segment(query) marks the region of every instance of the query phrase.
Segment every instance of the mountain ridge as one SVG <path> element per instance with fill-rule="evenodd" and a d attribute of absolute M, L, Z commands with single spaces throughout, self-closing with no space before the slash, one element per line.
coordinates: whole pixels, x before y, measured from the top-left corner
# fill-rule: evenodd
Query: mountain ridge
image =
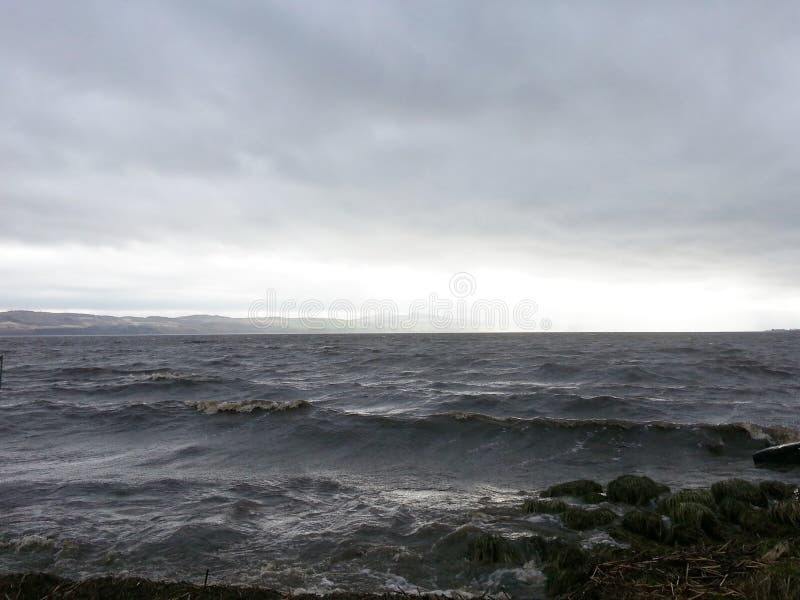
<path fill-rule="evenodd" d="M 322 319 L 276 318 L 275 323 L 264 326 L 256 326 L 250 319 L 198 314 L 176 317 L 166 317 L 154 315 L 144 317 L 100 315 L 85 313 L 56 312 L 23 310 L 0 311 L 0 336 L 51 335 L 146 335 L 239 334 L 279 333 L 300 332 L 327 332 L 358 329 L 352 323 L 334 319 Z"/>

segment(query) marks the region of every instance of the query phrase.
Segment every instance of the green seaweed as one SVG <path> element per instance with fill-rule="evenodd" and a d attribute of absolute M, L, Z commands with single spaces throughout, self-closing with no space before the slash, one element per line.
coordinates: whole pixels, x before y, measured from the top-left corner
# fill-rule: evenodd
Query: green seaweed
<path fill-rule="evenodd" d="M 467 552 L 467 556 L 471 561 L 485 564 L 506 563 L 514 563 L 521 564 L 523 561 L 520 553 L 513 543 L 501 536 L 493 534 L 484 534 L 470 541 Z"/>
<path fill-rule="evenodd" d="M 780 528 L 770 516 L 767 510 L 749 507 L 739 517 L 738 523 L 743 531 L 749 535 L 768 536 L 773 536 L 779 534 Z"/>
<path fill-rule="evenodd" d="M 622 525 L 627 531 L 657 542 L 666 540 L 670 533 L 670 529 L 660 515 L 650 512 L 634 510 L 627 513 L 623 516 Z"/>
<path fill-rule="evenodd" d="M 555 497 L 566 496 L 578 498 L 588 503 L 597 503 L 601 502 L 605 499 L 602 486 L 598 483 L 590 480 L 576 480 L 552 486 L 542 493 L 542 497 Z"/>
<path fill-rule="evenodd" d="M 766 507 L 768 503 L 768 499 L 766 495 L 759 486 L 751 482 L 740 479 L 730 479 L 714 483 L 711 487 L 711 491 L 716 501 L 719 503 L 725 498 L 733 498 L 754 506 Z"/>
<path fill-rule="evenodd" d="M 787 525 L 793 527 L 800 527 L 800 501 L 794 500 L 785 500 L 774 503 L 770 506 L 768 512 L 770 518 L 775 522 L 783 525 Z"/>
<path fill-rule="evenodd" d="M 607 487 L 607 495 L 610 500 L 627 504 L 639 506 L 643 506 L 648 504 L 654 499 L 664 493 L 669 492 L 669 487 L 657 483 L 648 477 L 644 476 L 630 475 L 623 475 L 610 482 Z"/>
<path fill-rule="evenodd" d="M 557 597 L 571 590 L 579 587 L 590 579 L 590 556 L 576 544 L 570 544 L 559 550 L 551 560 L 546 563 L 543 570 L 546 576 L 545 589 L 549 597 Z"/>
<path fill-rule="evenodd" d="M 712 509 L 705 505 L 695 502 L 683 502 L 671 505 L 666 512 L 673 524 L 673 530 L 676 534 L 678 541 L 694 540 L 706 535 L 714 536 L 718 533 L 720 524 L 717 516 Z"/>
<path fill-rule="evenodd" d="M 568 507 L 561 515 L 562 521 L 567 528 L 578 530 L 583 530 L 595 528 L 604 525 L 608 524 L 615 520 L 617 516 L 614 512 L 604 508 L 589 510 L 576 507 Z"/>
<path fill-rule="evenodd" d="M 681 490 L 664 499 L 659 502 L 658 509 L 665 514 L 674 507 L 685 502 L 690 502 L 704 505 L 714 511 L 717 507 L 716 501 L 708 489 L 696 488 L 690 488 Z"/>
<path fill-rule="evenodd" d="M 550 596 L 562 599 L 615 598 L 650 600 L 680 597 L 693 598 L 737 597 L 752 600 L 800 600 L 800 500 L 792 486 L 778 482 L 751 483 L 736 479 L 717 482 L 710 488 L 685 489 L 653 502 L 666 488 L 647 478 L 626 475 L 613 481 L 607 486 L 608 500 L 649 507 L 627 511 L 618 521 L 611 513 L 602 518 L 607 523 L 598 524 L 592 511 L 570 506 L 560 515 L 565 526 L 575 529 L 602 527 L 618 540 L 625 543 L 625 547 L 594 546 L 586 550 L 569 546 L 542 558 L 547 577 L 546 590 Z"/>
<path fill-rule="evenodd" d="M 737 524 L 741 524 L 743 519 L 748 513 L 752 511 L 751 505 L 747 503 L 732 497 L 727 497 L 722 499 L 718 505 L 718 511 L 721 516 L 728 521 Z"/>
<path fill-rule="evenodd" d="M 759 482 L 759 490 L 768 498 L 774 500 L 789 500 L 794 498 L 798 498 L 798 490 L 797 486 L 777 481 L 767 480 Z"/>
<path fill-rule="evenodd" d="M 554 500 L 548 499 L 544 500 L 536 499 L 530 499 L 525 501 L 522 508 L 525 512 L 541 514 L 556 514 L 561 513 L 567 510 L 568 506 L 565 502 L 558 500 Z"/>

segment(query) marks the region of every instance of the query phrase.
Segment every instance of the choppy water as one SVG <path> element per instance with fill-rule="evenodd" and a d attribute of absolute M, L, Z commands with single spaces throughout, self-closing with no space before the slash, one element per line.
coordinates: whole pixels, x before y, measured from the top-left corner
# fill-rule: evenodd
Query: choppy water
<path fill-rule="evenodd" d="M 478 531 L 496 531 L 508 536 L 559 532 L 557 517 L 531 517 L 516 510 L 525 495 L 555 482 L 585 477 L 606 481 L 622 473 L 641 472 L 672 485 L 692 485 L 723 477 L 799 479 L 798 472 L 766 472 L 753 466 L 750 454 L 770 443 L 800 439 L 800 335 L 789 332 L 744 334 L 609 334 L 0 338 L 7 366 L 0 398 L 0 571 L 45 570 L 73 577 L 115 572 L 200 581 L 208 567 L 213 581 L 261 584 L 282 589 L 452 590 L 536 594 L 543 580 L 536 561 L 516 569 L 471 565 L 463 559 L 465 542 Z"/>

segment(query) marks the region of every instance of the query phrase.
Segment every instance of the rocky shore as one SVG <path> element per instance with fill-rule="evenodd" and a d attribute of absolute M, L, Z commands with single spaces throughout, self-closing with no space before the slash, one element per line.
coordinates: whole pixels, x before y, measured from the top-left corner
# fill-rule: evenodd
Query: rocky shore
<path fill-rule="evenodd" d="M 548 598 L 635 600 L 725 598 L 752 600 L 800 600 L 800 493 L 797 486 L 777 481 L 752 482 L 736 479 L 718 481 L 709 487 L 673 490 L 642 475 L 624 475 L 604 485 L 586 480 L 561 483 L 527 499 L 518 508 L 521 514 L 555 516 L 566 529 L 576 532 L 596 532 L 597 543 L 587 543 L 585 536 L 568 541 L 560 536 L 507 537 L 488 533 L 477 535 L 458 547 L 463 564 L 520 566 L 535 560 L 546 576 L 545 592 Z M 0 576 L 0 597 L 14 599 L 146 599 L 277 599 L 287 597 L 281 592 L 256 588 L 151 581 L 135 578 L 102 577 L 76 582 L 45 574 L 13 574 Z M 339 600 L 402 597 L 398 595 L 333 592 L 325 597 Z"/>
<path fill-rule="evenodd" d="M 539 498 L 528 500 L 523 508 L 533 513 L 548 512 L 559 514 L 566 526 L 577 529 L 604 528 L 617 544 L 598 544 L 587 549 L 578 545 L 551 543 L 544 556 L 548 596 L 567 599 L 741 598 L 748 600 L 800 600 L 800 499 L 796 486 L 774 481 L 750 482 L 736 479 L 720 481 L 707 488 L 697 488 L 672 491 L 646 477 L 627 475 L 610 482 L 605 490 L 598 484 L 588 481 L 569 482 L 546 490 Z M 564 498 L 591 503 L 609 503 L 610 507 L 588 508 L 566 503 Z"/>

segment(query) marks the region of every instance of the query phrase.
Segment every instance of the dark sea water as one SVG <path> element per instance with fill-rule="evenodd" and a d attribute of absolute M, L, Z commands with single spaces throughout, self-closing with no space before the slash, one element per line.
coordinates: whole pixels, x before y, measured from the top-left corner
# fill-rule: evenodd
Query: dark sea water
<path fill-rule="evenodd" d="M 800 479 L 800 471 L 767 471 L 753 467 L 751 453 L 770 444 L 800 438 L 800 335 L 790 332 L 743 334 L 571 334 L 0 338 L 6 366 L 0 401 L 0 572 L 42 570 L 75 577 L 115 572 L 200 582 L 210 568 L 210 581 L 266 585 L 284 590 L 387 589 L 540 594 L 543 578 L 536 561 L 514 568 L 473 565 L 464 559 L 465 543 L 483 531 L 506 535 L 567 535 L 554 515 L 526 515 L 518 509 L 524 498 L 554 482 L 590 477 L 604 483 L 618 475 L 637 471 L 674 486 L 704 485 L 721 477 Z M 603 542 L 590 532 L 581 535 L 584 543 Z"/>

